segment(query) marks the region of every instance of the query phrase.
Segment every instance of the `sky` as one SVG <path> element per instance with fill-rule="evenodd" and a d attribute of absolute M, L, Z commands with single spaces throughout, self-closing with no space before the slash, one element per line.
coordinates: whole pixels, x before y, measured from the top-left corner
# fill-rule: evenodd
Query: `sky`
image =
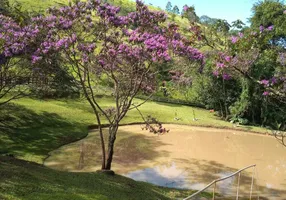
<path fill-rule="evenodd" d="M 170 0 L 172 4 L 172 6 L 177 5 L 181 11 L 183 6 L 186 4 L 190 6 L 193 5 L 195 6 L 195 9 L 198 16 L 206 15 L 213 18 L 225 19 L 230 23 L 238 19 L 242 20 L 245 23 L 247 23 L 248 19 L 251 15 L 251 9 L 253 5 L 258 0 Z M 158 6 L 162 8 L 163 9 L 165 9 L 166 5 L 169 0 L 148 0 L 144 0 L 145 4 L 151 4 L 157 7 Z"/>

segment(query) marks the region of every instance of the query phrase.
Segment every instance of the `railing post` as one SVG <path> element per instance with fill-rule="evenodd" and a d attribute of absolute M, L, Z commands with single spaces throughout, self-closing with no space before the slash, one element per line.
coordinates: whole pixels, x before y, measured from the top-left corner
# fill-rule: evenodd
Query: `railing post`
<path fill-rule="evenodd" d="M 214 183 L 213 192 L 213 198 L 211 199 L 215 200 L 215 194 L 216 186 L 216 182 Z"/>
<path fill-rule="evenodd" d="M 254 179 L 255 167 L 253 167 L 252 179 L 251 183 L 250 196 L 250 200 L 251 200 L 252 196 L 252 192 L 253 188 Z"/>
<path fill-rule="evenodd" d="M 238 176 L 237 191 L 236 200 L 240 199 L 239 198 L 239 189 L 240 177 L 241 173 L 239 173 Z"/>
<path fill-rule="evenodd" d="M 236 199 L 237 200 L 239 199 L 239 194 L 240 178 L 242 171 L 243 171 L 249 168 L 253 167 L 255 172 L 255 176 L 257 176 L 256 168 L 256 165 L 251 165 L 249 166 L 239 170 L 234 173 L 231 174 L 225 177 L 218 179 L 215 180 L 210 183 L 202 189 L 196 192 L 184 199 L 182 200 L 188 200 L 194 197 L 199 194 L 203 191 L 207 189 L 213 185 L 214 185 L 213 192 L 213 197 L 212 199 L 214 200 L 215 198 L 216 183 L 232 177 L 238 174 L 237 192 Z M 254 181 L 254 174 L 253 172 L 252 184 L 250 196 L 251 198 L 252 194 L 252 193 Z M 259 200 L 259 192 L 258 194 L 259 189 L 257 189 L 258 200 Z M 257 183 L 256 186 L 258 187 Z"/>

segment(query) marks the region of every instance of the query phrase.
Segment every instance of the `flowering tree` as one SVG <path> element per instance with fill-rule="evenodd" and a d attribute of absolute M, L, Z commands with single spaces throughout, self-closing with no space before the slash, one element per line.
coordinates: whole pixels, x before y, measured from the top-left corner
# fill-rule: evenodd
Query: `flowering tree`
<path fill-rule="evenodd" d="M 29 56 L 32 51 L 34 45 L 35 39 L 39 32 L 38 28 L 31 25 L 21 26 L 12 19 L 12 18 L 0 15 L 0 99 L 6 97 L 5 100 L 0 102 L 0 106 L 10 101 L 21 97 L 27 94 L 29 88 L 25 86 L 29 80 L 27 80 L 27 77 L 30 77 L 32 72 L 31 67 L 27 67 L 27 60 L 29 60 Z"/>
<path fill-rule="evenodd" d="M 179 34 L 178 27 L 174 24 L 165 25 L 166 15 L 164 12 L 153 12 L 148 10 L 147 6 L 137 0 L 136 11 L 124 16 L 119 15 L 120 8 L 101 3 L 96 0 L 92 0 L 85 2 L 79 2 L 75 4 L 57 9 L 57 8 L 50 9 L 46 16 L 40 16 L 33 19 L 33 26 L 39 28 L 38 39 L 42 41 L 31 57 L 33 65 L 40 65 L 44 62 L 48 64 L 55 54 L 61 54 L 61 64 L 69 67 L 71 73 L 81 86 L 84 95 L 92 108 L 96 117 L 101 140 L 102 154 L 102 170 L 110 170 L 114 151 L 114 144 L 116 137 L 119 124 L 129 110 L 136 108 L 142 104 L 134 105 L 132 102 L 138 92 L 153 93 L 154 87 L 155 75 L 157 71 L 155 63 L 161 63 L 170 61 L 173 55 L 182 56 L 189 60 L 203 63 L 204 56 L 196 49 L 191 47 L 189 42 Z M 113 87 L 113 98 L 115 103 L 115 107 L 112 112 L 103 108 L 98 101 L 94 87 L 103 78 L 107 78 Z M 109 127 L 109 135 L 107 151 L 106 150 L 102 127 L 102 122 L 103 118 L 108 121 Z"/>
<path fill-rule="evenodd" d="M 229 40 L 229 44 L 225 51 L 222 51 L 214 55 L 215 58 L 213 75 L 219 79 L 226 81 L 232 80 L 238 82 L 241 88 L 240 97 L 231 105 L 232 115 L 246 118 L 252 120 L 253 123 L 258 122 L 263 125 L 271 126 L 276 129 L 286 130 L 285 124 L 286 86 L 285 49 L 271 41 L 275 27 L 272 25 L 267 27 L 260 26 L 259 29 L 251 29 L 243 33 L 233 36 Z"/>
<path fill-rule="evenodd" d="M 216 76 L 222 75 L 225 80 L 229 80 L 231 78 L 231 74 L 239 73 L 239 74 L 248 79 L 263 86 L 266 89 L 263 93 L 264 96 L 270 95 L 270 94 L 282 100 L 285 99 L 286 88 L 285 53 L 285 49 L 275 46 L 270 43 L 266 42 L 270 40 L 274 26 L 265 27 L 261 26 L 258 31 L 252 31 L 248 34 L 239 33 L 238 36 L 232 36 L 230 39 L 230 45 L 227 51 L 219 53 L 216 57 L 216 70 L 212 73 Z M 273 53 L 272 58 L 274 58 L 274 64 L 267 72 L 256 74 L 252 72 L 254 68 L 257 63 L 265 53 Z"/>

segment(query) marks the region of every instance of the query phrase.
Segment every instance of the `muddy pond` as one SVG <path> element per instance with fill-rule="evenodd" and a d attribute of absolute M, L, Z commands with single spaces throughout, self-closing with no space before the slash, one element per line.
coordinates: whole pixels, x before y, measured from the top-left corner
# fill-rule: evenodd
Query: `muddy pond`
<path fill-rule="evenodd" d="M 241 173 L 240 196 L 248 197 L 250 190 L 252 174 L 255 170 L 255 178 L 253 190 L 253 196 L 262 196 L 268 199 L 286 199 L 286 147 L 282 146 L 274 137 L 270 136 L 233 130 L 229 130 L 210 128 L 195 127 L 183 125 L 164 125 L 171 132 L 158 136 L 141 129 L 141 125 L 121 126 L 116 140 L 114 160 L 112 168 L 117 173 L 131 178 L 135 180 L 148 182 L 162 186 L 197 190 L 202 188 L 213 180 L 230 174 L 240 169 L 253 164 L 257 165 L 256 169 L 249 169 Z M 52 152 L 50 157 L 46 159 L 44 164 L 49 167 L 54 169 L 68 171 L 92 172 L 100 169 L 101 155 L 99 139 L 99 135 L 97 131 L 92 131 L 87 137 L 77 142 L 66 145 Z M 217 191 L 226 196 L 235 196 L 236 192 L 237 176 L 222 182 L 217 185 Z"/>

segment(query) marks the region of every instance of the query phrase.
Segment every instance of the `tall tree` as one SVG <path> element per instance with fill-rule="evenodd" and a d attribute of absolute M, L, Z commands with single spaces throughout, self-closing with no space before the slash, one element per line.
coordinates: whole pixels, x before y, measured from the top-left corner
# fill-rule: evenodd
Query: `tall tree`
<path fill-rule="evenodd" d="M 215 29 L 219 32 L 221 32 L 225 34 L 226 33 L 230 30 L 231 25 L 226 21 L 228 20 L 218 19 L 215 25 L 214 24 Z"/>
<path fill-rule="evenodd" d="M 172 12 L 173 8 L 173 7 L 170 1 L 168 1 L 166 7 L 166 9 L 164 9 L 168 12 Z"/>
<path fill-rule="evenodd" d="M 113 158 L 115 141 L 119 124 L 129 111 L 137 108 L 142 104 L 134 105 L 133 100 L 140 90 L 151 95 L 154 90 L 154 86 L 155 76 L 158 70 L 154 63 L 164 63 L 170 61 L 173 54 L 203 64 L 204 57 L 202 53 L 196 49 L 190 46 L 190 42 L 183 38 L 178 31 L 178 26 L 175 24 L 170 24 L 166 27 L 162 26 L 166 19 L 166 14 L 163 12 L 157 12 L 149 11 L 148 7 L 139 1 L 136 2 L 136 11 L 131 13 L 126 16 L 119 15 L 120 8 L 112 6 L 108 4 L 102 4 L 95 0 L 91 0 L 86 2 L 81 2 L 57 9 L 53 7 L 45 17 L 41 16 L 34 19 L 34 26 L 41 30 L 38 40 L 42 41 L 38 48 L 34 53 L 32 57 L 32 62 L 36 65 L 41 65 L 42 62 L 49 62 L 53 58 L 55 53 L 60 54 L 62 65 L 68 66 L 70 70 L 70 74 L 77 80 L 81 87 L 84 95 L 94 112 L 98 127 L 101 140 L 102 154 L 102 170 L 110 170 Z M 113 89 L 114 108 L 110 109 L 105 109 L 101 104 L 96 94 L 95 85 L 99 84 L 102 78 L 107 78 Z M 108 141 L 106 150 L 106 142 L 103 136 L 103 119 L 108 123 Z"/>
<path fill-rule="evenodd" d="M 200 22 L 201 23 L 207 25 L 214 25 L 217 21 L 219 19 L 212 18 L 206 15 L 202 15 L 199 20 Z"/>
<path fill-rule="evenodd" d="M 265 1 L 261 1 L 255 4 L 252 9 L 253 15 L 250 19 L 251 25 L 251 27 L 256 28 L 262 27 L 260 28 L 262 29 L 265 27 L 271 27 L 275 30 L 273 31 L 272 32 L 272 39 L 271 37 L 272 42 L 276 44 L 277 45 L 282 45 L 285 49 L 286 47 L 286 13 L 285 15 L 286 5 L 282 2 L 284 1 L 271 0 L 267 0 Z"/>
<path fill-rule="evenodd" d="M 240 20 L 239 19 L 237 20 L 232 22 L 231 27 L 234 28 L 238 29 L 242 29 L 245 24 L 246 23 L 244 23 Z"/>
<path fill-rule="evenodd" d="M 180 11 L 177 5 L 175 5 L 172 10 L 172 14 L 173 12 L 174 14 L 179 15 L 180 13 Z"/>
<path fill-rule="evenodd" d="M 285 62 L 285 49 L 281 48 L 281 47 L 269 42 L 272 36 L 272 26 L 264 28 L 264 30 L 254 29 L 244 33 L 240 33 L 236 36 L 232 36 L 229 42 L 229 46 L 224 51 L 215 55 L 216 59 L 215 71 L 213 72 L 216 77 L 221 77 L 226 80 L 231 79 L 239 80 L 241 85 L 241 95 L 231 107 L 232 112 L 235 116 L 244 117 L 248 119 L 254 123 L 258 123 L 264 126 L 268 125 L 274 128 L 280 127 L 285 130 L 286 91 L 286 81 L 285 77 L 286 73 Z"/>
<path fill-rule="evenodd" d="M 20 98 L 30 93 L 30 89 L 27 85 L 32 75 L 36 75 L 37 71 L 33 71 L 29 63 L 31 51 L 35 50 L 35 42 L 34 40 L 38 31 L 38 29 L 29 25 L 25 25 L 22 20 L 16 21 L 10 17 L 5 16 L 0 14 L 0 106 L 6 104 L 12 100 Z M 7 12 L 12 15 L 8 8 Z"/>

